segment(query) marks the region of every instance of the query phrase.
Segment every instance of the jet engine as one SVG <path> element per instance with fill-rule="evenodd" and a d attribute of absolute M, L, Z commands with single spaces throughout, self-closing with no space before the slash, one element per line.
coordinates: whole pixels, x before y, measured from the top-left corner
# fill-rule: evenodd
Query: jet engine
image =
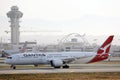
<path fill-rule="evenodd" d="M 53 66 L 55 68 L 59 68 L 63 65 L 63 61 L 59 59 L 53 59 L 55 60 L 51 60 L 51 66 Z"/>

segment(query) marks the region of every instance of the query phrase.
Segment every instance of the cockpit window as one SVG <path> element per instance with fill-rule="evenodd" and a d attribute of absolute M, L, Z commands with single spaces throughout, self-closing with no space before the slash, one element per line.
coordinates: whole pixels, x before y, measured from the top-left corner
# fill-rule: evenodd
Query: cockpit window
<path fill-rule="evenodd" d="M 12 57 L 7 57 L 7 59 L 12 59 Z"/>

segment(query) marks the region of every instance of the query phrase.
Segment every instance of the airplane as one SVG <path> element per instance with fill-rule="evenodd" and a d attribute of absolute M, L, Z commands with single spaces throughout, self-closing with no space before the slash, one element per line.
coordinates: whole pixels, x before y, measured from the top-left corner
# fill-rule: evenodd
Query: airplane
<path fill-rule="evenodd" d="M 2 50 L 1 53 L 2 53 L 1 56 L 2 58 L 2 56 L 5 57 L 9 56 L 13 54 L 15 54 L 21 52 L 22 53 L 26 51 L 27 42 L 26 40 L 23 46 L 20 50 Z"/>
<path fill-rule="evenodd" d="M 114 36 L 112 35 L 107 38 L 107 39 L 98 50 L 97 52 L 46 52 L 32 53 L 34 52 L 27 53 L 27 52 L 20 54 L 22 53 L 14 54 L 6 58 L 5 62 L 6 64 L 10 64 L 11 65 L 10 67 L 14 69 L 16 69 L 16 66 L 14 65 L 32 65 L 36 66 L 44 64 L 45 66 L 45 64 L 49 64 L 52 66 L 50 67 L 59 68 L 69 68 L 69 65 L 68 64 L 74 61 L 79 60 L 80 62 L 78 63 L 91 63 L 101 61 L 107 59 L 109 57 L 109 53 L 112 41 Z"/>

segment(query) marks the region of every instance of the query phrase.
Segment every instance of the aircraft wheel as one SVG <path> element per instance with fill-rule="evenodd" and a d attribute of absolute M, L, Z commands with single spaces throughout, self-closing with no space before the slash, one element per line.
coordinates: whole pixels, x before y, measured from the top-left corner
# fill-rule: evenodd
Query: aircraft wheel
<path fill-rule="evenodd" d="M 15 69 L 16 69 L 16 66 L 12 65 L 11 64 L 10 68 Z"/>
<path fill-rule="evenodd" d="M 16 66 L 13 66 L 13 69 L 16 69 Z"/>
<path fill-rule="evenodd" d="M 67 65 L 63 66 L 63 68 L 70 68 L 68 67 L 70 66 Z"/>

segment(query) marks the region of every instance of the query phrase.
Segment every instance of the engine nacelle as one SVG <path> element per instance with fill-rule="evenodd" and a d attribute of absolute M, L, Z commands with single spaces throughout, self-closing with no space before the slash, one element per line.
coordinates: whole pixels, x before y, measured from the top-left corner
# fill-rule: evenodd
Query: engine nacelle
<path fill-rule="evenodd" d="M 56 67 L 61 67 L 63 65 L 63 61 L 59 59 L 55 59 L 51 61 L 51 66 Z"/>

